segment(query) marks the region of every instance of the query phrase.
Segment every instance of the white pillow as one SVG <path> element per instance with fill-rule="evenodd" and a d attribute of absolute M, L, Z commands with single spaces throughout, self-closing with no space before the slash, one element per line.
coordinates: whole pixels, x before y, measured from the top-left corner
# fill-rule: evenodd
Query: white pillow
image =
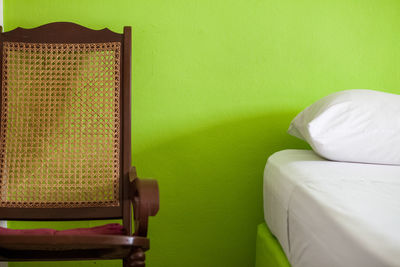
<path fill-rule="evenodd" d="M 400 95 L 368 90 L 357 89 L 342 91 L 326 96 L 308 107 L 295 117 L 291 123 L 288 132 L 290 134 L 308 142 L 315 152 L 321 156 L 331 160 L 367 163 L 388 164 L 393 164 L 400 165 Z"/>

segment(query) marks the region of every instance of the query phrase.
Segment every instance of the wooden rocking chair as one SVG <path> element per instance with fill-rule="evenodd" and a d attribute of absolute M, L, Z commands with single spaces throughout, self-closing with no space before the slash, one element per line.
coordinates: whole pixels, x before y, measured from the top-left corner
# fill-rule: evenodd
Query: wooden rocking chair
<path fill-rule="evenodd" d="M 131 27 L 124 27 L 124 34 L 117 34 L 107 29 L 93 30 L 71 23 L 60 22 L 48 24 L 32 29 L 19 28 L 0 34 L 1 72 L 0 133 L 0 220 L 79 220 L 122 219 L 123 225 L 115 224 L 92 228 L 84 228 L 59 231 L 51 229 L 16 230 L 0 228 L 0 261 L 88 260 L 93 259 L 123 259 L 123 266 L 145 266 L 144 251 L 150 248 L 147 236 L 148 217 L 156 215 L 159 207 L 158 185 L 155 180 L 137 178 L 135 167 L 131 167 Z M 134 234 L 131 229 L 132 205 L 134 212 Z"/>

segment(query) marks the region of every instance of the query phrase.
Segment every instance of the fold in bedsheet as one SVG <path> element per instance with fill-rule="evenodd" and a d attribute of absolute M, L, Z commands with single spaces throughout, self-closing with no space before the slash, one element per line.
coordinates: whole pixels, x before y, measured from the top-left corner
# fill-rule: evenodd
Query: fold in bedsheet
<path fill-rule="evenodd" d="M 400 233 L 399 229 L 400 221 L 400 166 L 348 163 L 328 161 L 320 158 L 311 151 L 303 150 L 286 150 L 274 154 L 269 158 L 264 175 L 264 207 L 265 219 L 271 231 L 280 242 L 293 267 L 352 267 L 357 266 L 370 267 L 374 266 L 387 267 L 400 266 Z"/>

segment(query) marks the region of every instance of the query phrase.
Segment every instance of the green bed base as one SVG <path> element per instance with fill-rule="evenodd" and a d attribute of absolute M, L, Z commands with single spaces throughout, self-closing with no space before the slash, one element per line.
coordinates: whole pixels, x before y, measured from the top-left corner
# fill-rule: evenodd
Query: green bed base
<path fill-rule="evenodd" d="M 256 267 L 290 267 L 290 263 L 288 262 L 287 258 L 278 241 L 272 234 L 265 223 L 261 223 L 263 224 L 258 225 L 257 231 L 256 248 Z"/>

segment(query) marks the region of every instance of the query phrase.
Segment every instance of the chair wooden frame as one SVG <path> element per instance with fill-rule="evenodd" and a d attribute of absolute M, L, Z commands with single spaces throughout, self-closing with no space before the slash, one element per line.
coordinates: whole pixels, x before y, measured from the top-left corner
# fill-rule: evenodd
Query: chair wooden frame
<path fill-rule="evenodd" d="M 121 129 L 119 196 L 120 205 L 116 207 L 55 208 L 16 208 L 0 207 L 0 220 L 87 220 L 110 219 L 122 219 L 127 235 L 121 236 L 107 235 L 87 236 L 35 236 L 27 239 L 22 236 L 0 236 L 0 261 L 58 260 L 107 259 L 123 258 L 125 266 L 144 266 L 144 253 L 149 247 L 149 240 L 147 236 L 148 217 L 156 215 L 159 208 L 159 198 L 157 181 L 149 179 L 139 179 L 136 174 L 136 169 L 131 166 L 131 47 L 131 27 L 124 27 L 123 34 L 115 33 L 107 29 L 93 30 L 73 23 L 61 22 L 55 22 L 31 29 L 17 28 L 11 31 L 0 34 L 0 62 L 2 62 L 4 42 L 55 43 L 86 43 L 117 42 L 121 43 L 121 78 L 120 99 Z M 134 233 L 132 234 L 132 204 L 134 212 Z M 0 65 L 0 73 L 2 73 L 2 65 Z"/>

